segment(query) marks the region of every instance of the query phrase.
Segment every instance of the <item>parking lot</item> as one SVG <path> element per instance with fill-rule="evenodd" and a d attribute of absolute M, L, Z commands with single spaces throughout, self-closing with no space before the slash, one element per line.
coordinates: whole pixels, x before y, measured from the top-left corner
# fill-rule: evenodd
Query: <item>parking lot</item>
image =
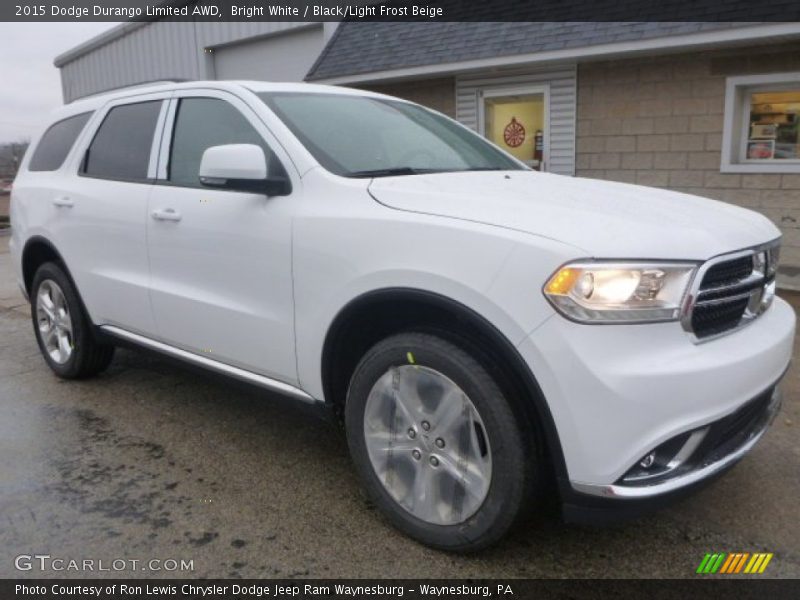
<path fill-rule="evenodd" d="M 691 577 L 706 552 L 774 552 L 766 577 L 800 577 L 800 392 L 797 363 L 784 379 L 784 407 L 767 436 L 733 471 L 698 494 L 655 515 L 614 527 L 597 528 L 566 526 L 550 518 L 525 524 L 496 548 L 474 556 L 457 556 L 427 549 L 395 532 L 362 497 L 350 465 L 344 435 L 334 426 L 263 392 L 240 388 L 135 351 L 119 351 L 110 370 L 97 379 L 78 382 L 58 381 L 41 359 L 30 327 L 29 310 L 13 282 L 6 237 L 0 237 L 0 577 L 92 576 L 82 572 L 16 571 L 13 558 L 21 554 L 46 554 L 67 559 L 192 560 L 192 573 L 121 571 L 94 575 L 226 577 Z M 795 307 L 800 306 L 800 296 L 790 296 Z"/>

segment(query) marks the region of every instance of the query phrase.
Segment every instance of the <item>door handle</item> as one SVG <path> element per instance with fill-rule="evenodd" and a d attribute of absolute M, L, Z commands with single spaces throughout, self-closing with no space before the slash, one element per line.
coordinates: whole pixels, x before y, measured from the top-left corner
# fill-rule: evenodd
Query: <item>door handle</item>
<path fill-rule="evenodd" d="M 60 208 L 70 208 L 74 206 L 74 201 L 70 198 L 65 196 L 61 196 L 56 198 L 52 201 L 53 205 Z"/>
<path fill-rule="evenodd" d="M 164 209 L 159 209 L 152 211 L 151 216 L 154 219 L 158 221 L 166 221 L 177 222 L 181 220 L 181 215 L 176 210 L 169 208 Z"/>

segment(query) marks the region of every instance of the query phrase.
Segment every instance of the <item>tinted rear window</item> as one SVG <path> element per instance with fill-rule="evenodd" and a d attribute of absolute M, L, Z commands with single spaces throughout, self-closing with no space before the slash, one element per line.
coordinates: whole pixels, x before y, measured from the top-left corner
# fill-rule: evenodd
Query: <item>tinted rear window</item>
<path fill-rule="evenodd" d="M 119 106 L 110 110 L 97 132 L 87 152 L 85 159 L 83 172 L 87 175 L 100 178 L 130 181 L 146 181 L 153 138 L 162 101 L 159 100 Z"/>
<path fill-rule="evenodd" d="M 68 154 L 92 113 L 88 112 L 73 116 L 57 122 L 47 129 L 38 144 L 28 166 L 29 171 L 51 171 L 59 169 L 62 165 Z"/>

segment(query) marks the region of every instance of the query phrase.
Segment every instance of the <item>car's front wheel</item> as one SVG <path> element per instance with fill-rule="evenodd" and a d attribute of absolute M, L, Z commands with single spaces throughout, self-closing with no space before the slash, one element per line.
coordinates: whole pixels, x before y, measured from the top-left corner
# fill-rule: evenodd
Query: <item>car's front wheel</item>
<path fill-rule="evenodd" d="M 423 333 L 403 333 L 383 340 L 368 351 L 355 369 L 348 392 L 345 414 L 348 441 L 356 467 L 371 498 L 396 527 L 412 537 L 430 546 L 457 551 L 478 550 L 498 540 L 512 525 L 528 500 L 526 491 L 536 458 L 526 453 L 527 436 L 505 395 L 477 359 L 463 348 L 437 336 Z"/>
<path fill-rule="evenodd" d="M 31 302 L 33 326 L 38 345 L 47 364 L 58 376 L 69 379 L 84 378 L 97 374 L 108 367 L 113 357 L 114 347 L 98 343 L 93 336 L 90 323 L 73 284 L 59 264 L 50 262 L 41 265 L 35 273 L 31 289 Z"/>

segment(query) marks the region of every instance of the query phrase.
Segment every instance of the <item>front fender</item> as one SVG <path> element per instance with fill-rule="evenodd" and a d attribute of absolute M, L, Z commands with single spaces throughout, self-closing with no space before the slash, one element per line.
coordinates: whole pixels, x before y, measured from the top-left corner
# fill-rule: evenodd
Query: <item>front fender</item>
<path fill-rule="evenodd" d="M 541 294 L 541 287 L 545 279 L 574 249 L 559 243 L 496 227 L 376 207 L 376 219 L 297 220 L 294 233 L 294 265 L 296 346 L 299 379 L 304 390 L 316 397 L 323 397 L 322 360 L 326 335 L 341 310 L 360 296 L 380 290 L 398 288 L 431 293 L 448 299 L 480 315 L 510 342 L 515 345 L 553 313 Z M 388 210 L 390 219 L 380 218 Z"/>

